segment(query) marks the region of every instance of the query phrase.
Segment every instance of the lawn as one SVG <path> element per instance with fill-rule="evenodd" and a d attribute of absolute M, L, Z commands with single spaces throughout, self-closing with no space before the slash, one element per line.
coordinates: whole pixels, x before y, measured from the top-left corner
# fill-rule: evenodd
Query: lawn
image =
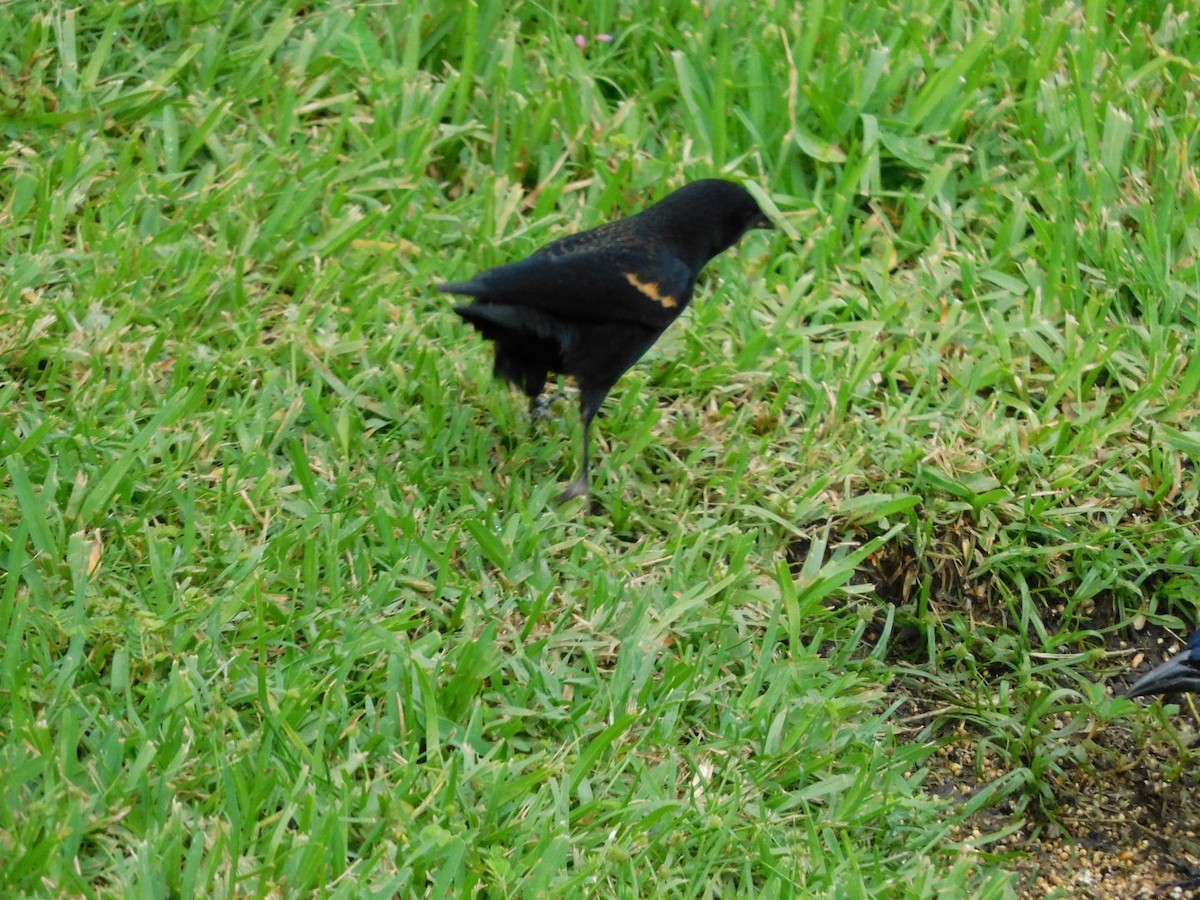
<path fill-rule="evenodd" d="M 1156 661 L 1196 624 L 1200 605 L 1200 181 L 1200 2 L 781 2 L 622 2 L 47 2 L 11 0 L 0 18 L 0 892 L 7 897 L 1041 897 L 1045 880 L 1082 897 L 1077 859 L 1054 874 L 1047 847 L 1096 846 L 1173 878 L 1179 844 L 1156 833 L 1164 817 L 1197 828 L 1195 717 L 1113 697 L 1134 667 Z M 692 307 L 616 387 L 597 422 L 592 507 L 552 503 L 578 463 L 578 416 L 570 399 L 552 422 L 530 422 L 523 398 L 492 379 L 490 351 L 434 288 L 640 208 L 690 180 L 717 175 L 749 184 L 780 228 L 751 234 L 708 266 Z M 1079 809 L 1097 795 L 1122 800 L 1134 826 Z"/>

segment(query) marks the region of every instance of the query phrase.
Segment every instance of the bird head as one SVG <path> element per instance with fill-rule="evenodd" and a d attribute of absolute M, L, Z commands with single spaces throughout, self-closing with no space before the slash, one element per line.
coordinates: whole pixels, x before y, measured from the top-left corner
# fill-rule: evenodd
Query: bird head
<path fill-rule="evenodd" d="M 644 211 L 658 221 L 660 227 L 674 238 L 677 248 L 697 270 L 710 259 L 736 243 L 750 229 L 775 227 L 749 192 L 739 184 L 721 179 L 703 179 L 686 185 Z"/>

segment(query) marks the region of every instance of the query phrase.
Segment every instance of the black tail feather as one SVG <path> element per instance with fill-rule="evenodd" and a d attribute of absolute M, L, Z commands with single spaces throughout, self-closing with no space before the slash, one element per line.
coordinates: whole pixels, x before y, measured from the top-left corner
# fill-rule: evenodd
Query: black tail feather
<path fill-rule="evenodd" d="M 481 291 L 480 287 L 473 278 L 472 280 L 461 282 L 444 283 L 437 286 L 437 288 L 440 292 L 459 295 L 472 296 L 477 296 Z"/>

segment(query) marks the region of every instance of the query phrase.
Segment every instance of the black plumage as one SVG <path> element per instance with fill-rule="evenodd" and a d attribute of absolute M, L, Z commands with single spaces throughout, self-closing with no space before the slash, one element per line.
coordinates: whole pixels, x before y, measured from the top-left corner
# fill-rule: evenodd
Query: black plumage
<path fill-rule="evenodd" d="M 642 356 L 691 301 L 696 277 L 709 260 L 732 245 L 749 229 L 773 227 L 752 196 L 740 185 L 715 178 L 689 183 L 638 214 L 553 241 L 523 260 L 487 270 L 466 281 L 439 285 L 441 292 L 474 297 L 473 303 L 454 307 L 455 312 L 495 344 L 495 374 L 521 389 L 529 397 L 532 414 L 542 412 L 542 394 L 549 372 L 573 376 L 579 387 L 583 437 L 582 475 L 559 495 L 560 502 L 589 492 L 589 440 L 591 423 L 616 380 Z"/>
<path fill-rule="evenodd" d="M 1124 696 L 1130 698 L 1155 695 L 1168 695 L 1187 692 L 1200 693 L 1200 631 L 1190 637 L 1184 650 L 1143 675 L 1125 691 Z M 1191 892 L 1200 890 L 1200 871 L 1186 861 L 1175 861 L 1174 865 L 1188 876 L 1184 879 L 1168 886 Z"/>
<path fill-rule="evenodd" d="M 1145 674 L 1126 690 L 1125 696 L 1131 698 L 1153 695 L 1162 695 L 1186 692 L 1200 693 L 1200 631 L 1191 636 L 1185 649 L 1166 662 Z"/>

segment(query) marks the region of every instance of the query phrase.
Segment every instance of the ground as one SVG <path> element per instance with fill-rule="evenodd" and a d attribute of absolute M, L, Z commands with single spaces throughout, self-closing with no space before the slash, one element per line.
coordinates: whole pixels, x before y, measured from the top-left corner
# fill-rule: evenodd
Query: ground
<path fill-rule="evenodd" d="M 1073 767 L 1044 785 L 1053 798 L 1046 806 L 1052 815 L 1012 829 L 1015 809 L 1009 800 L 976 812 L 955 837 L 1007 857 L 1019 875 L 1019 895 L 1030 899 L 1059 896 L 1104 900 L 1120 898 L 1185 897 L 1200 889 L 1200 779 L 1179 766 L 1198 738 L 1196 708 L 1186 698 L 1175 724 L 1180 727 L 1181 744 L 1159 738 L 1148 743 L 1132 740 L 1128 728 L 1091 724 L 1075 738 L 1087 745 L 1087 763 Z M 931 759 L 928 786 L 932 793 L 966 805 L 986 787 L 1012 775 L 1013 769 L 979 745 L 982 734 L 961 726 Z M 1148 633 L 1142 649 L 1148 659 L 1156 659 L 1159 639 Z M 1125 641 L 1113 640 L 1112 651 L 1126 653 L 1131 649 Z M 928 699 L 912 696 L 913 710 L 931 705 Z"/>

